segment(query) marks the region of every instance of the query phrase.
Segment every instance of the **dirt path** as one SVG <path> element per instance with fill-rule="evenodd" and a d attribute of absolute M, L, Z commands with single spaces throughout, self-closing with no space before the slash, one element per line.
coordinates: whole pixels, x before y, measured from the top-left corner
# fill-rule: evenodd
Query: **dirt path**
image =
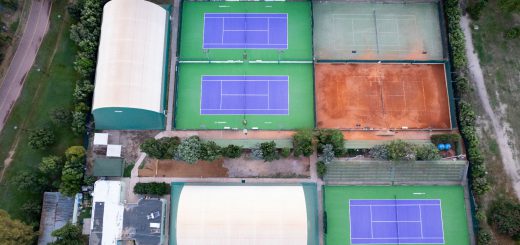
<path fill-rule="evenodd" d="M 2 129 L 9 115 L 9 114 L 21 91 L 27 74 L 32 67 L 44 36 L 48 29 L 51 6 L 51 0 L 34 0 L 32 3 L 31 8 L 25 29 L 16 52 L 0 87 L 0 130 Z"/>
<path fill-rule="evenodd" d="M 520 199 L 520 166 L 515 162 L 514 157 L 513 150 L 508 142 L 512 142 L 509 137 L 498 116 L 493 110 L 491 106 L 484 79 L 482 69 L 481 69 L 478 57 L 474 50 L 472 39 L 470 25 L 469 27 L 470 22 L 467 16 L 464 16 L 461 20 L 461 24 L 466 40 L 466 51 L 468 59 L 468 63 L 471 79 L 475 84 L 482 105 L 487 115 L 491 119 L 492 128 L 496 137 L 497 144 L 498 144 L 502 161 L 505 170 L 511 178 L 512 184 L 518 198 Z"/>

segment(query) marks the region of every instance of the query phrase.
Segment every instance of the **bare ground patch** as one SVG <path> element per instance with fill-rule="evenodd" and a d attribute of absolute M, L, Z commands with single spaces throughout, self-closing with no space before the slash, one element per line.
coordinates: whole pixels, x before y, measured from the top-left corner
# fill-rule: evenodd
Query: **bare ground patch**
<path fill-rule="evenodd" d="M 241 158 L 235 159 L 224 159 L 224 167 L 229 169 L 229 177 L 259 177 L 282 178 L 287 178 L 302 177 L 306 178 L 310 177 L 310 163 L 309 158 L 298 158 L 292 157 L 271 162 L 265 162 L 262 160 L 253 160 L 243 156 Z"/>

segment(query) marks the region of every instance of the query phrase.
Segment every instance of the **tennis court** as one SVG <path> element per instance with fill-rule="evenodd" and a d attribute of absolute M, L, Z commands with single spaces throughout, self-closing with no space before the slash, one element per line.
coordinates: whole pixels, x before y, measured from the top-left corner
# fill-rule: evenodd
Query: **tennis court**
<path fill-rule="evenodd" d="M 197 2 L 185 1 L 183 5 L 180 48 L 180 61 L 189 61 L 209 60 L 213 61 L 234 60 L 284 60 L 288 61 L 301 60 L 312 61 L 312 44 L 311 9 L 310 2 Z"/>
<path fill-rule="evenodd" d="M 202 76 L 201 103 L 201 115 L 258 115 L 262 114 L 267 115 L 289 115 L 288 88 L 289 76 Z"/>
<path fill-rule="evenodd" d="M 179 67 L 179 78 L 177 86 L 177 97 L 175 123 L 176 129 L 268 129 L 273 130 L 307 128 L 314 128 L 313 100 L 312 64 L 252 64 L 246 63 L 240 64 L 193 64 L 181 63 Z"/>
<path fill-rule="evenodd" d="M 335 2 L 322 1 L 314 4 L 314 33 L 315 55 L 318 60 L 442 60 L 444 55 L 439 17 L 438 3 L 369 3 Z"/>
<path fill-rule="evenodd" d="M 466 215 L 463 190 L 461 186 L 325 186 L 324 195 L 324 204 L 327 215 L 327 231 L 325 239 L 327 245 L 384 244 L 435 244 L 458 245 L 469 244 Z"/>
<path fill-rule="evenodd" d="M 287 14 L 259 13 L 204 13 L 204 34 L 203 49 L 210 49 L 287 49 L 288 45 L 287 41 Z"/>
<path fill-rule="evenodd" d="M 447 129 L 451 128 L 450 112 L 448 94 L 444 64 L 380 64 L 376 63 L 350 64 L 321 64 L 315 66 L 317 124 L 318 128 L 333 128 L 366 130 L 371 129 Z"/>

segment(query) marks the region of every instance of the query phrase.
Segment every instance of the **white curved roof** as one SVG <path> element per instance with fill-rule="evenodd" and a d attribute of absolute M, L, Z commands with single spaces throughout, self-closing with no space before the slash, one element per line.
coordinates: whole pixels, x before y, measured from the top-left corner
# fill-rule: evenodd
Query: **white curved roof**
<path fill-rule="evenodd" d="M 103 16 L 96 74 L 96 83 L 94 94 L 93 109 L 108 107 L 124 107 L 144 109 L 158 112 L 162 112 L 162 93 L 164 78 L 164 62 L 166 39 L 165 40 L 166 31 L 167 11 L 158 5 L 142 0 L 112 0 L 104 6 Z"/>
<path fill-rule="evenodd" d="M 302 186 L 231 186 L 185 185 L 182 189 L 179 199 L 176 224 L 176 236 L 178 245 L 200 245 L 215 244 L 238 245 L 250 244 L 261 245 L 307 245 L 307 215 L 304 191 Z"/>

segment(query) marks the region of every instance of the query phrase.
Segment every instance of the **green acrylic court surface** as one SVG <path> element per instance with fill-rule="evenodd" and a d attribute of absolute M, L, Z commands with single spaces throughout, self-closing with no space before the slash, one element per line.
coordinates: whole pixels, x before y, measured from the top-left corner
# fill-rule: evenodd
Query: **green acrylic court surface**
<path fill-rule="evenodd" d="M 232 60 L 267 60 L 271 61 L 278 60 L 292 61 L 301 60 L 312 61 L 312 28 L 311 7 L 310 2 L 194 2 L 186 1 L 183 3 L 180 42 L 180 61 L 198 61 L 209 60 L 213 61 Z M 283 14 L 287 22 L 283 31 L 287 30 L 286 44 L 286 48 L 261 49 L 249 48 L 212 48 L 204 47 L 204 35 L 205 23 L 216 24 L 212 22 L 205 22 L 207 14 L 213 15 L 220 14 L 231 15 L 239 13 L 245 16 L 259 14 Z M 224 17 L 224 22 L 228 23 L 231 31 L 236 31 L 236 22 L 241 22 L 241 20 L 234 19 Z M 253 28 L 254 22 L 246 19 L 246 23 L 237 23 L 245 26 L 237 28 Z M 272 21 L 271 26 L 275 25 L 277 21 Z M 278 34 L 273 28 L 273 34 Z"/>
<path fill-rule="evenodd" d="M 201 64 L 179 63 L 176 103 L 175 128 L 180 129 L 236 129 L 287 130 L 314 127 L 313 98 L 312 64 L 263 64 L 254 63 L 220 64 L 216 63 L 208 64 Z M 260 115 L 254 113 L 246 114 L 225 113 L 214 115 L 205 114 L 201 107 L 203 88 L 203 78 L 210 76 L 225 76 L 229 77 L 238 76 L 279 76 L 287 78 L 284 98 L 287 99 L 287 113 L 281 114 L 275 114 L 271 113 Z M 216 92 L 222 101 L 222 94 L 220 86 Z M 271 88 L 268 93 L 278 93 Z M 227 89 L 223 85 L 221 89 Z M 205 89 L 203 91 L 213 91 Z"/>
<path fill-rule="evenodd" d="M 352 215 L 348 212 L 354 202 L 362 202 L 368 200 L 372 202 L 390 201 L 407 202 L 421 202 L 426 203 L 435 201 L 440 202 L 440 206 L 443 236 L 445 245 L 464 245 L 469 244 L 469 238 L 467 226 L 466 212 L 463 189 L 461 186 L 324 186 L 324 206 L 327 218 L 327 231 L 325 235 L 325 245 L 378 244 L 376 239 L 381 239 L 380 237 L 372 240 L 366 243 L 357 243 L 351 242 L 351 233 L 350 220 L 358 219 L 364 215 L 359 213 L 359 207 L 357 212 Z M 375 220 L 377 210 L 371 206 L 370 211 L 365 217 L 370 217 L 370 224 L 374 226 L 374 237 L 376 233 L 376 226 L 382 224 L 377 222 L 384 222 Z M 421 224 L 426 223 L 425 218 L 421 218 Z M 406 243 L 411 244 L 419 245 L 427 243 Z M 423 206 L 422 213 L 425 214 Z M 401 216 L 396 213 L 395 216 Z M 398 222 L 406 222 L 401 220 Z"/>

